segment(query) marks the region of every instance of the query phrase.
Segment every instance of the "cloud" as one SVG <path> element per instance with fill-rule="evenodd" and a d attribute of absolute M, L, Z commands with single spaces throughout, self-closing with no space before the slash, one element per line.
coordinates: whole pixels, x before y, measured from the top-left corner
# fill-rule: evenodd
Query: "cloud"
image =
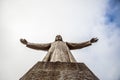
<path fill-rule="evenodd" d="M 1 39 L 0 44 L 0 61 L 1 65 L 0 74 L 0 80 L 17 80 L 31 68 L 37 61 L 41 61 L 46 54 L 46 52 L 38 51 L 26 48 L 26 47 L 22 45 L 19 41 L 20 38 L 25 38 L 29 41 L 38 43 L 39 42 L 41 43 L 52 42 L 54 41 L 54 37 L 58 34 L 62 34 L 64 42 L 65 41 L 74 42 L 80 42 L 84 41 L 89 40 L 93 37 L 98 37 L 99 39 L 98 43 L 93 44 L 91 47 L 86 48 L 79 50 L 72 51 L 73 55 L 74 55 L 78 62 L 83 62 L 102 80 L 119 80 L 120 76 L 119 70 L 120 64 L 119 65 L 120 53 L 119 49 L 120 47 L 120 43 L 119 45 L 120 37 L 119 39 L 120 31 L 119 26 L 118 19 L 120 19 L 118 14 L 116 13 L 119 13 L 119 6 L 118 4 L 119 2 L 112 4 L 112 0 L 108 2 L 109 1 L 103 0 L 84 0 L 80 1 L 74 0 L 50 0 L 52 1 L 46 0 L 28 0 L 4 0 L 6 1 L 1 1 L 0 6 L 0 18 L 0 33 Z"/>
<path fill-rule="evenodd" d="M 120 46 L 119 42 L 120 38 L 119 39 L 120 31 L 120 24 L 119 22 L 120 18 L 120 14 L 119 16 L 120 12 L 120 1 L 118 0 L 108 0 L 108 5 L 106 9 L 105 17 L 105 21 L 106 29 L 105 28 L 106 32 L 106 37 L 110 40 L 106 40 L 109 41 L 108 44 L 108 45 L 110 48 L 110 58 L 107 59 L 112 59 L 108 61 L 113 65 L 109 66 L 111 67 L 111 76 L 115 75 L 114 76 L 116 77 L 110 77 L 110 80 L 119 80 L 120 78 L 120 74 L 119 70 L 120 64 L 118 62 L 120 58 L 120 53 L 119 55 L 120 51 L 119 50 Z M 108 69 L 110 69 L 109 67 Z"/>

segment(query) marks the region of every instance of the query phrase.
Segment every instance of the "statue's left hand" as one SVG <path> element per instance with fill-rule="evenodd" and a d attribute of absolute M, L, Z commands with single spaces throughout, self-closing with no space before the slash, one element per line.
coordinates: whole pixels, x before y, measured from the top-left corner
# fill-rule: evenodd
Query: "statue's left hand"
<path fill-rule="evenodd" d="M 20 39 L 20 42 L 26 45 L 28 43 L 26 39 Z"/>
<path fill-rule="evenodd" d="M 93 38 L 89 41 L 92 43 L 94 43 L 98 41 L 98 39 L 97 38 Z"/>

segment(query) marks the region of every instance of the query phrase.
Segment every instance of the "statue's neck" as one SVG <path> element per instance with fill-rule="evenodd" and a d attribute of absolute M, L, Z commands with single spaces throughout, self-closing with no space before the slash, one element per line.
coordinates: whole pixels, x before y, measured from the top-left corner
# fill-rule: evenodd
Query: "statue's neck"
<path fill-rule="evenodd" d="M 57 42 L 64 42 L 62 41 L 54 41 Z"/>

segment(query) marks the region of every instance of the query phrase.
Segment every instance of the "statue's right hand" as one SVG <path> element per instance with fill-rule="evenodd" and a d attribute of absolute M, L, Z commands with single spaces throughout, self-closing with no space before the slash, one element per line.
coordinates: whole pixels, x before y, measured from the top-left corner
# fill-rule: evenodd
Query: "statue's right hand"
<path fill-rule="evenodd" d="M 20 39 L 20 42 L 26 45 L 28 43 L 26 39 Z"/>

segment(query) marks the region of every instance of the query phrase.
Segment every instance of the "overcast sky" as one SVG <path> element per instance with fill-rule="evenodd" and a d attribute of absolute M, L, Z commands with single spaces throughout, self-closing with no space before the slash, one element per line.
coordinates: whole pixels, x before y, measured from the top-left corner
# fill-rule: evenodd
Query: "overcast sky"
<path fill-rule="evenodd" d="M 92 37 L 96 37 L 100 40 L 98 42 L 89 47 L 79 50 L 72 51 L 72 53 L 78 62 L 82 62 L 86 64 L 89 68 L 99 79 L 104 80 L 120 80 L 120 70 L 119 72 L 120 64 L 120 42 L 119 44 L 120 38 L 120 4 L 120 0 L 0 0 L 0 80 L 18 80 L 34 65 L 39 61 L 43 59 L 47 52 L 39 51 L 27 48 L 19 42 L 20 37 L 21 38 L 25 38 L 30 42 L 40 43 L 44 43 L 53 42 L 56 35 L 58 34 L 62 35 L 64 41 L 73 42 L 82 42 L 90 40 Z"/>

